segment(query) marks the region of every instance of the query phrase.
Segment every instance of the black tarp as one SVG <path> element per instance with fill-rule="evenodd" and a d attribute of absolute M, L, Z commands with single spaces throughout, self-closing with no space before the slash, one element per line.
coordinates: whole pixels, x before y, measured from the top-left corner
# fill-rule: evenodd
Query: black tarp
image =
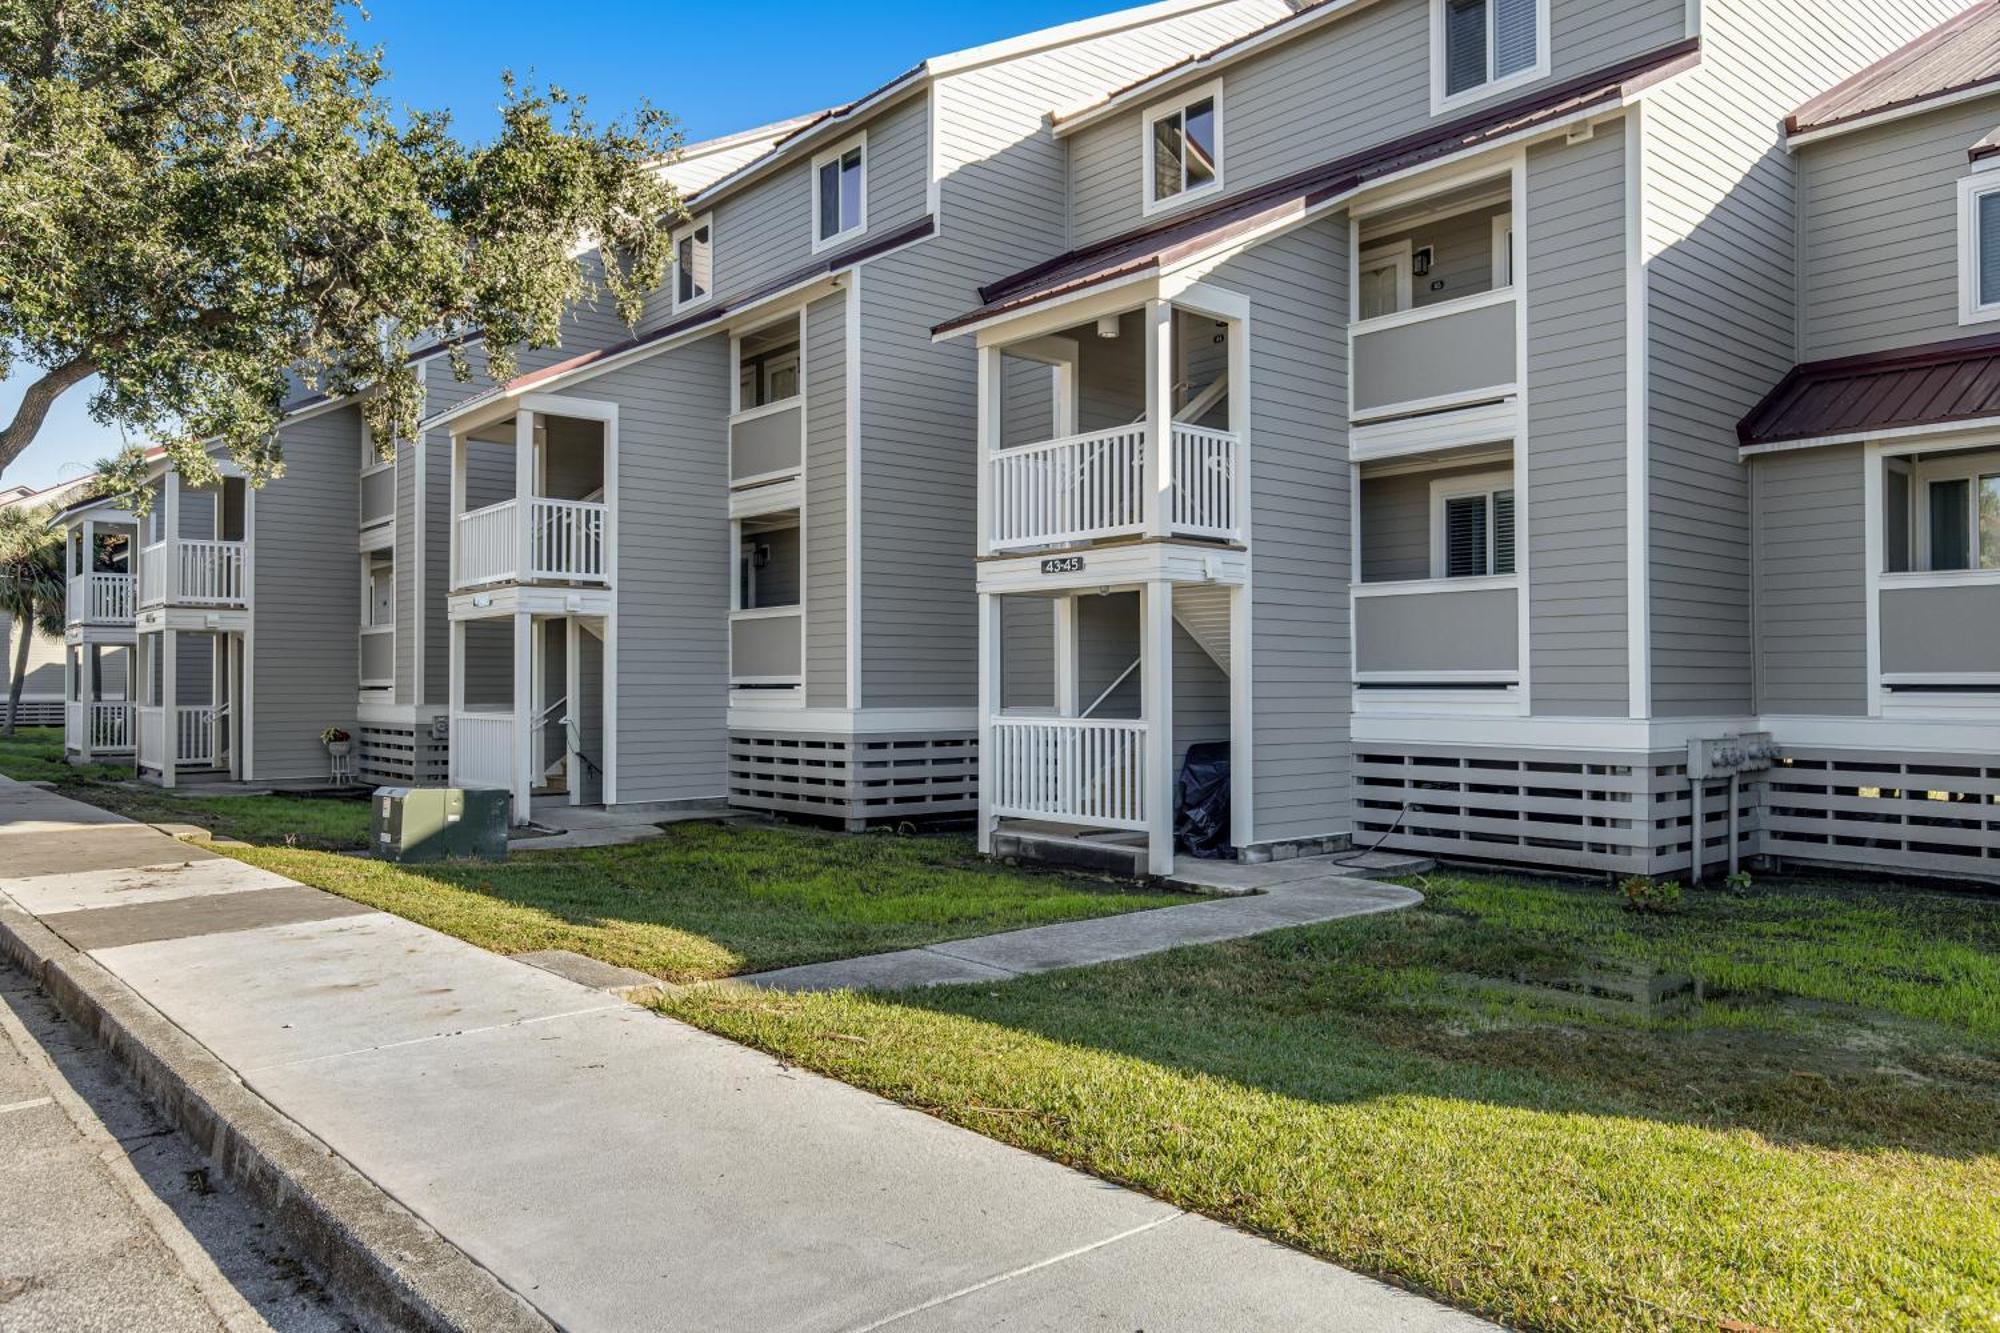
<path fill-rule="evenodd" d="M 1177 780 L 1174 830 L 1176 850 L 1200 859 L 1231 859 L 1230 816 L 1231 765 L 1228 742 L 1208 742 L 1189 745 Z"/>

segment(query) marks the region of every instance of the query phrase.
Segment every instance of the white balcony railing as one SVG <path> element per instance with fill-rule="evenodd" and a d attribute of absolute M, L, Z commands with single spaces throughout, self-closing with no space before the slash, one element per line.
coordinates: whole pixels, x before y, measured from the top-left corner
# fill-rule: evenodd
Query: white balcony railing
<path fill-rule="evenodd" d="M 166 710 L 159 707 L 136 707 L 135 711 L 137 732 L 137 760 L 140 766 L 155 769 L 163 769 L 165 765 L 166 745 Z"/>
<path fill-rule="evenodd" d="M 197 705 L 166 708 L 155 706 L 136 707 L 138 763 L 143 767 L 163 768 L 170 726 L 174 745 L 174 763 L 178 766 L 213 766 L 220 752 L 219 731 L 227 723 L 228 711 L 226 706 Z"/>
<path fill-rule="evenodd" d="M 1145 454 L 1151 433 L 1142 423 L 1010 449 L 992 455 L 988 478 L 992 545 L 999 549 L 1043 546 L 1137 534 L 1146 529 Z M 1172 428 L 1171 475 L 1166 478 L 1166 525 L 1173 534 L 1232 540 L 1239 535 L 1240 440 L 1232 433 L 1176 422 Z"/>
<path fill-rule="evenodd" d="M 247 544 L 237 541 L 175 539 L 156 543 L 141 550 L 138 589 L 139 604 L 148 606 L 166 604 L 227 607 L 246 606 L 244 583 Z"/>
<path fill-rule="evenodd" d="M 508 500 L 459 515 L 456 586 L 525 581 L 608 583 L 608 507 L 602 502 L 538 498 L 531 500 L 525 543 L 527 576 L 521 574 L 524 543 L 518 500 Z"/>
<path fill-rule="evenodd" d="M 1089 719 L 995 718 L 992 723 L 994 789 L 992 812 L 1002 817 L 1053 819 L 1116 829 L 1146 828 L 1144 792 L 1147 726 L 1139 721 Z"/>
<path fill-rule="evenodd" d="M 67 588 L 67 617 L 70 624 L 131 624 L 134 613 L 135 581 L 133 575 L 122 573 L 88 573 L 71 576 Z"/>
<path fill-rule="evenodd" d="M 450 781 L 452 786 L 512 789 L 514 784 L 514 718 L 511 712 L 456 712 L 451 719 L 449 754 Z"/>
<path fill-rule="evenodd" d="M 75 746 L 93 753 L 128 752 L 133 750 L 132 707 L 127 701 L 109 702 L 74 702 L 69 705 L 71 712 L 71 735 Z"/>

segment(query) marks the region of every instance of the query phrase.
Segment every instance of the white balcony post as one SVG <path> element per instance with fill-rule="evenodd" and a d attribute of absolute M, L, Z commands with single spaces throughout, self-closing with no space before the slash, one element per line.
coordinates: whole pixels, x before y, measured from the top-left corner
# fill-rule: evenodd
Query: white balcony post
<path fill-rule="evenodd" d="M 451 436 L 448 551 L 448 587 L 456 587 L 461 577 L 460 522 L 465 506 L 465 486 L 467 467 L 467 439 L 462 433 L 454 432 Z"/>
<path fill-rule="evenodd" d="M 535 486 L 534 413 L 523 408 L 517 411 L 515 440 L 516 550 L 516 581 L 521 584 L 533 581 L 533 502 Z"/>
<path fill-rule="evenodd" d="M 1172 401 L 1174 380 L 1173 307 L 1168 301 L 1149 300 L 1144 307 L 1147 445 L 1143 475 L 1144 528 L 1148 536 L 1165 537 L 1169 531 L 1173 478 L 1173 422 Z"/>
<path fill-rule="evenodd" d="M 1173 830 L 1174 817 L 1173 784 L 1174 739 L 1173 734 L 1173 634 L 1172 585 L 1162 579 L 1146 583 L 1142 589 L 1140 634 L 1142 713 L 1146 726 L 1142 757 L 1145 768 L 1143 780 L 1145 818 L 1148 826 L 1148 871 L 1155 875 L 1171 875 L 1174 861 Z"/>
<path fill-rule="evenodd" d="M 1053 599 L 1054 700 L 1057 714 L 1068 719 L 1078 717 L 1082 704 L 1080 696 L 1077 624 L 1078 600 L 1074 593 Z"/>
<path fill-rule="evenodd" d="M 164 548 L 160 566 L 165 586 L 160 592 L 164 603 L 177 601 L 180 590 L 178 559 L 179 519 L 179 486 L 178 473 L 170 467 L 166 474 L 160 510 Z"/>
<path fill-rule="evenodd" d="M 156 650 L 162 653 L 160 665 L 162 730 L 164 738 L 161 761 L 161 785 L 167 789 L 175 786 L 178 737 L 177 633 L 169 628 L 155 636 L 159 646 Z"/>
<path fill-rule="evenodd" d="M 514 817 L 516 823 L 526 823 L 529 817 L 532 782 L 532 722 L 536 709 L 533 687 L 533 618 L 530 614 L 517 612 L 513 617 L 513 729 L 512 778 Z"/>
<path fill-rule="evenodd" d="M 992 810 L 998 777 L 997 757 L 994 751 L 994 719 L 1000 708 L 1001 664 L 1001 601 L 997 595 L 982 592 L 978 595 L 979 611 L 978 708 L 978 794 L 977 827 L 978 851 L 989 855 L 993 847 L 994 820 Z"/>
<path fill-rule="evenodd" d="M 992 536 L 994 507 L 996 502 L 992 457 L 1003 439 L 1001 415 L 1003 398 L 1004 353 L 998 346 L 984 346 L 978 349 L 976 454 L 978 468 L 976 554 L 983 556 L 993 553 Z"/>

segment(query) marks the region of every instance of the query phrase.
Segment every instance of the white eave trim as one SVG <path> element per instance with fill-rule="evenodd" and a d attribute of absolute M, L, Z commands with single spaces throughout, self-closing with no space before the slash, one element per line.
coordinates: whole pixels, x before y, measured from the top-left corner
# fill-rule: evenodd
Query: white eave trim
<path fill-rule="evenodd" d="M 1853 444 L 1927 440 L 1937 437 L 1989 435 L 2000 429 L 2000 415 L 1979 418 L 1901 427 L 1890 427 L 1739 446 L 1739 459 L 1760 455 Z"/>
<path fill-rule="evenodd" d="M 2000 81 L 1991 81 L 1888 108 L 1824 126 L 1787 135 L 1785 142 L 1788 150 L 1812 143 L 1971 101 L 1987 98 L 2000 97 Z"/>
<path fill-rule="evenodd" d="M 1058 139 L 1127 108 L 1165 94 L 1188 82 L 1196 81 L 1268 47 L 1289 40 L 1325 22 L 1373 4 L 1377 0 L 1328 0 L 1260 31 L 1182 61 L 1108 97 L 1055 109 L 1051 116 L 1053 133 Z"/>

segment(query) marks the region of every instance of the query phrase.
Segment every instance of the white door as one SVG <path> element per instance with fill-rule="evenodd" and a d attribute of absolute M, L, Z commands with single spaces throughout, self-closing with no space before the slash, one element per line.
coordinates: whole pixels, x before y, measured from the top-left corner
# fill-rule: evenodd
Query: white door
<path fill-rule="evenodd" d="M 1359 319 L 1365 320 L 1398 312 L 1410 307 L 1412 281 L 1410 252 L 1406 246 L 1363 254 L 1359 274 Z"/>

